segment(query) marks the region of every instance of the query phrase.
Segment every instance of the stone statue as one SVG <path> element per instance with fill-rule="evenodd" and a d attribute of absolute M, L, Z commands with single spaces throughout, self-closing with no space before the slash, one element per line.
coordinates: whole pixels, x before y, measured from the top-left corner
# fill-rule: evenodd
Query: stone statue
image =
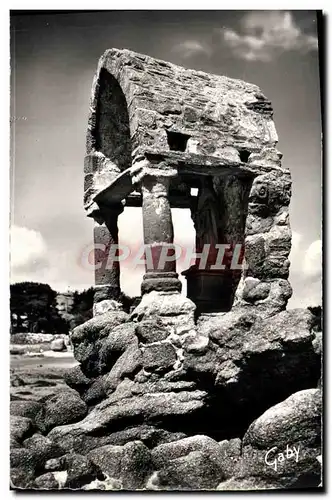
<path fill-rule="evenodd" d="M 192 210 L 192 216 L 196 232 L 196 248 L 198 251 L 202 250 L 205 244 L 209 244 L 214 245 L 218 243 L 218 227 L 217 220 L 219 219 L 218 214 L 218 203 L 210 179 L 205 179 L 202 184 L 198 194 L 196 205 Z"/>

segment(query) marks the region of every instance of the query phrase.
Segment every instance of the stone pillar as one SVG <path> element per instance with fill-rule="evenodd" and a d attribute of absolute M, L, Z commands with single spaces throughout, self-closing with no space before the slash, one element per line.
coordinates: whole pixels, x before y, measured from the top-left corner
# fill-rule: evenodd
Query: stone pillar
<path fill-rule="evenodd" d="M 254 180 L 249 197 L 248 214 L 246 222 L 245 255 L 246 268 L 236 294 L 236 305 L 246 307 L 254 305 L 262 316 L 270 316 L 286 309 L 287 302 L 292 294 L 292 289 L 288 279 L 290 262 L 288 258 L 291 248 L 291 232 L 289 220 L 289 207 L 291 196 L 291 179 L 289 171 L 279 171 L 259 175 Z"/>
<path fill-rule="evenodd" d="M 118 245 L 118 216 L 123 210 L 123 205 L 111 207 L 102 208 L 95 217 L 96 224 L 94 228 L 95 260 L 95 283 L 94 306 L 94 315 L 100 314 L 115 307 L 120 295 L 120 269 L 119 262 L 114 259 L 118 253 L 114 245 Z"/>
<path fill-rule="evenodd" d="M 175 249 L 173 243 L 174 236 L 170 203 L 168 197 L 168 193 L 170 177 L 166 175 L 160 175 L 145 175 L 141 181 L 144 241 L 145 249 L 146 273 L 143 278 L 142 287 L 142 294 L 152 291 L 181 291 L 181 283 L 176 272 Z"/>

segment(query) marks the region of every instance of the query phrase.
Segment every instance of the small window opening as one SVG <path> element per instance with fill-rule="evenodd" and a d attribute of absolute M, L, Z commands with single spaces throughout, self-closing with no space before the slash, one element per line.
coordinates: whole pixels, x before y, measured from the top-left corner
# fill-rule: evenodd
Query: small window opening
<path fill-rule="evenodd" d="M 251 153 L 249 151 L 245 150 L 240 150 L 239 153 L 241 162 L 243 163 L 247 163 L 250 155 Z"/>
<path fill-rule="evenodd" d="M 198 196 L 198 188 L 191 188 L 190 191 L 191 196 L 196 197 Z"/>
<path fill-rule="evenodd" d="M 184 152 L 186 149 L 187 144 L 189 137 L 191 136 L 176 132 L 165 131 L 167 132 L 167 137 L 168 143 L 170 150 L 175 151 L 179 151 Z"/>

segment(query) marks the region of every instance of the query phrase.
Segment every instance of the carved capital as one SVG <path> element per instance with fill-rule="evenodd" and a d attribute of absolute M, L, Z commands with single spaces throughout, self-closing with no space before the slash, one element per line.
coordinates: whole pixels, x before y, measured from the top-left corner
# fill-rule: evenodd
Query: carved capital
<path fill-rule="evenodd" d="M 122 203 L 115 205 L 98 205 L 97 203 L 93 203 L 89 208 L 88 217 L 93 218 L 96 223 L 100 225 L 105 224 L 107 225 L 109 220 L 117 220 L 118 216 L 123 212 L 124 208 Z"/>
<path fill-rule="evenodd" d="M 100 214 L 103 221 L 107 227 L 113 238 L 115 242 L 117 242 L 118 228 L 118 216 L 123 212 L 124 208 L 121 202 L 121 204 L 114 205 L 100 206 Z"/>
<path fill-rule="evenodd" d="M 93 202 L 89 207 L 87 210 L 87 216 L 90 218 L 94 219 L 94 220 L 97 224 L 102 225 L 104 222 L 100 209 L 97 203 Z"/>

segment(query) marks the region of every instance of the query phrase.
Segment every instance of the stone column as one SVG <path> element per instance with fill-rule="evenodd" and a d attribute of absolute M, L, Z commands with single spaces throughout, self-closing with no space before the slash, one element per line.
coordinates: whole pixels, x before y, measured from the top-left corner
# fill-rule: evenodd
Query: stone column
<path fill-rule="evenodd" d="M 170 203 L 168 197 L 168 193 L 170 178 L 169 174 L 161 175 L 157 168 L 156 175 L 145 175 L 141 181 L 143 222 L 146 268 L 146 273 L 143 278 L 142 287 L 142 294 L 152 291 L 181 291 L 181 283 L 176 272 L 175 249 L 173 243 L 174 236 Z M 167 257 L 173 256 L 173 260 L 168 260 Z"/>
<path fill-rule="evenodd" d="M 118 245 L 118 216 L 123 210 L 123 206 L 119 205 L 113 207 L 101 208 L 97 215 L 94 217 L 96 222 L 94 229 L 95 257 L 95 283 L 94 306 L 94 315 L 100 314 L 110 309 L 113 309 L 115 305 L 114 301 L 118 301 L 120 294 L 120 268 L 119 263 L 114 258 L 118 253 L 113 245 Z"/>
<path fill-rule="evenodd" d="M 286 309 L 287 303 L 292 294 L 292 289 L 288 279 L 290 262 L 288 258 L 291 248 L 291 231 L 289 219 L 289 207 L 291 196 L 291 179 L 289 171 L 273 171 L 269 173 L 260 175 L 255 178 L 249 195 L 248 214 L 246 221 L 245 254 L 245 260 L 246 266 L 236 294 L 236 305 L 248 307 L 248 304 L 255 307 L 262 317 L 270 316 Z"/>

